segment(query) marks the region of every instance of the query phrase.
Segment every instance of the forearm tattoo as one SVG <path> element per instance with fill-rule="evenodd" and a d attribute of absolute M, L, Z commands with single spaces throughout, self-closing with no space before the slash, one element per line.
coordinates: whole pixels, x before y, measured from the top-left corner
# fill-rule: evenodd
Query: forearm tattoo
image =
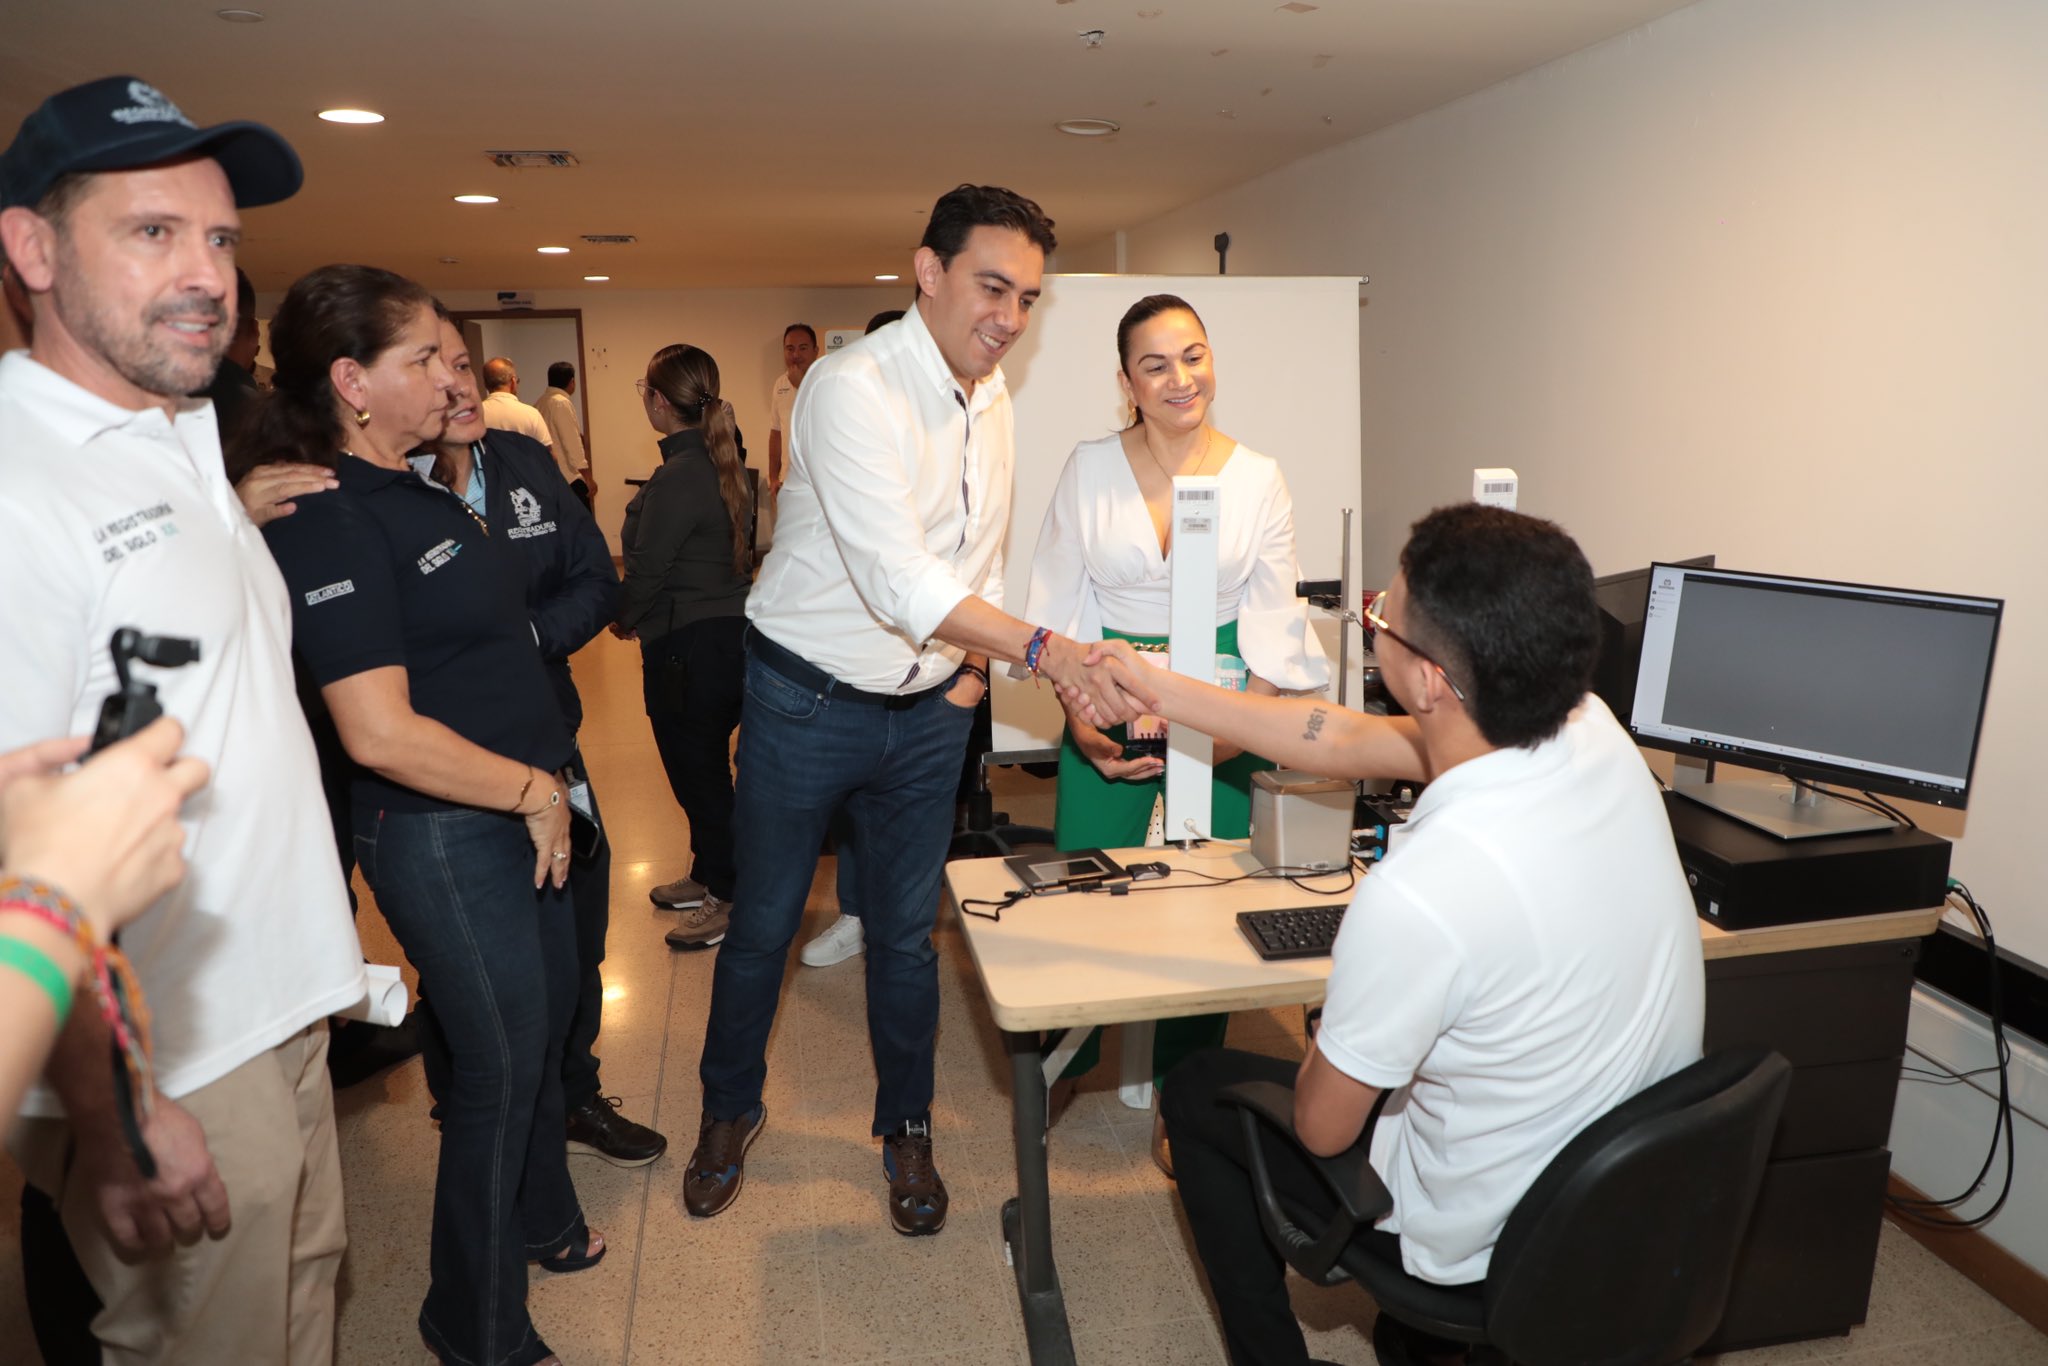
<path fill-rule="evenodd" d="M 1323 708 L 1317 706 L 1311 713 L 1306 723 L 1306 728 L 1302 737 L 1305 741 L 1314 742 L 1320 738 L 1320 734 L 1327 720 L 1327 711 Z"/>

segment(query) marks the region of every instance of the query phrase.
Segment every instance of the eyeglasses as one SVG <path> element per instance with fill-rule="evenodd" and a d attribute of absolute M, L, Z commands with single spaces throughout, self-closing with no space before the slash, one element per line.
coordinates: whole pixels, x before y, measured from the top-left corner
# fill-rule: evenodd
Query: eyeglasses
<path fill-rule="evenodd" d="M 651 391 L 651 387 L 646 379 L 642 378 L 634 381 L 634 386 L 637 392 L 643 399 L 647 397 Z"/>
<path fill-rule="evenodd" d="M 1436 669 L 1460 703 L 1467 701 L 1466 696 L 1439 662 L 1431 655 L 1391 628 L 1382 615 L 1389 593 L 1382 589 L 1366 608 L 1363 614 L 1369 635 L 1375 639 L 1382 634 L 1392 639 Z"/>

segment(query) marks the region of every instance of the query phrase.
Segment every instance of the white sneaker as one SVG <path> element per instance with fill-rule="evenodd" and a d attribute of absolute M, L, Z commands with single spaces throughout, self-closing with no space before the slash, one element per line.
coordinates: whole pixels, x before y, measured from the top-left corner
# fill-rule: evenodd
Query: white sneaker
<path fill-rule="evenodd" d="M 808 967 L 829 967 L 858 955 L 863 951 L 864 933 L 860 918 L 840 914 L 831 926 L 807 943 L 800 952 L 800 961 Z"/>

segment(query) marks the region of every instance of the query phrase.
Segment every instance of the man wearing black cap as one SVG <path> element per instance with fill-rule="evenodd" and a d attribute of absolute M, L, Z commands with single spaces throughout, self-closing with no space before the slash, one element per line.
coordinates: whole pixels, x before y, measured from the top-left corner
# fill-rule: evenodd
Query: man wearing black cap
<path fill-rule="evenodd" d="M 0 626 L 11 653 L 0 749 L 35 735 L 88 732 L 116 674 L 106 642 L 120 626 L 198 641 L 196 664 L 143 672 L 217 781 L 184 809 L 190 874 L 122 934 L 153 1013 L 158 1096 L 138 1121 L 157 1170 L 146 1179 L 123 1142 L 107 1032 L 91 1010 L 73 1012 L 42 1089 L 26 1101 L 11 1143 L 28 1179 L 53 1200 L 104 1309 L 92 1322 L 106 1360 L 325 1362 L 334 1352 L 334 1282 L 345 1241 L 324 1019 L 363 996 L 361 959 L 340 878 L 312 876 L 335 865 L 313 750 L 292 690 L 287 591 L 225 475 L 212 405 L 186 396 L 208 384 L 233 331 L 238 209 L 288 198 L 302 182 L 298 158 L 274 131 L 246 122 L 199 128 L 153 86 L 121 76 L 58 93 L 31 114 L 0 158 L 0 244 L 32 302 L 32 349 L 0 357 Z"/>

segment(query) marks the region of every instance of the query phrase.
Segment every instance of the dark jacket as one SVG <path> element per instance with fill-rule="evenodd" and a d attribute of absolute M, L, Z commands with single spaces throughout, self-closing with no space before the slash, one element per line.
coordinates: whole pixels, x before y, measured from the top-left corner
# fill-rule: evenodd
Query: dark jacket
<path fill-rule="evenodd" d="M 569 657 L 617 618 L 620 584 L 607 543 L 591 513 L 573 493 L 546 447 L 522 434 L 493 429 L 484 438 L 481 462 L 485 483 L 486 516 L 491 533 L 515 549 L 525 572 L 525 600 L 534 632 L 565 721 L 572 732 L 580 726 L 583 708 L 570 671 Z"/>
<path fill-rule="evenodd" d="M 715 617 L 743 615 L 752 575 L 733 570 L 731 524 L 719 488 L 718 478 L 700 429 L 686 429 L 661 440 L 662 464 L 628 504 L 621 539 L 626 574 L 619 616 L 621 624 L 651 641 L 693 622 Z"/>

